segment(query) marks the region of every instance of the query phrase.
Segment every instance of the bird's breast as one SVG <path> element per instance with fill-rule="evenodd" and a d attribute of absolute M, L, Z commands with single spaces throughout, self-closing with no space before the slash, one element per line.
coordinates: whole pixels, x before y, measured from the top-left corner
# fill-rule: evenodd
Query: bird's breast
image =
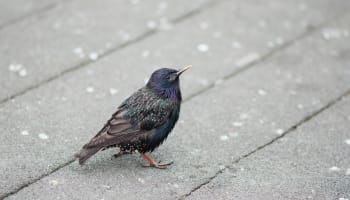
<path fill-rule="evenodd" d="M 170 115 L 167 121 L 161 126 L 155 129 L 154 130 L 149 139 L 149 144 L 147 147 L 146 151 L 152 151 L 156 148 L 161 144 L 162 144 L 174 127 L 179 118 L 180 106 L 176 106 Z"/>

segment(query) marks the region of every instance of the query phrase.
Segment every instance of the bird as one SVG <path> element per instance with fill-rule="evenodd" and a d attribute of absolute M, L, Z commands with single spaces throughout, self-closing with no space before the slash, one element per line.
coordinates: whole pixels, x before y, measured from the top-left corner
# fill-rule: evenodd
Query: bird
<path fill-rule="evenodd" d="M 154 160 L 146 153 L 153 152 L 156 148 L 162 144 L 174 127 L 177 122 L 179 117 L 182 98 L 180 87 L 180 75 L 191 67 L 191 64 L 179 70 L 168 68 L 161 68 L 153 72 L 146 85 L 135 92 L 129 97 L 124 100 L 98 133 L 87 143 L 83 147 L 75 156 L 81 166 L 86 160 L 101 150 L 113 147 L 116 147 L 118 151 L 113 157 L 118 157 L 122 155 L 132 153 L 136 151 L 140 153 L 148 162 L 143 167 L 152 167 L 160 169 L 165 169 L 174 162 L 165 163 L 161 163 Z"/>

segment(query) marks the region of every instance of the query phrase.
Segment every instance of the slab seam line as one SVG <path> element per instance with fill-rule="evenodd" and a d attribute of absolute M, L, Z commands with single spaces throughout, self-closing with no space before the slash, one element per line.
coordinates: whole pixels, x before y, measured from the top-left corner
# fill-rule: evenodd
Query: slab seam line
<path fill-rule="evenodd" d="M 32 90 L 40 87 L 48 83 L 61 77 L 62 76 L 70 73 L 85 67 L 93 63 L 98 62 L 102 58 L 110 55 L 122 49 L 137 43 L 146 39 L 162 31 L 159 29 L 153 29 L 151 30 L 147 30 L 134 38 L 127 41 L 109 49 L 99 56 L 99 59 L 93 60 L 86 59 L 75 65 L 49 77 L 37 83 L 27 87 L 21 90 L 14 94 L 8 96 L 0 100 L 0 105 L 5 103 L 19 96 L 21 96 Z M 189 11 L 181 16 L 174 18 L 171 22 L 175 24 L 178 24 L 193 17 L 200 13 L 204 10 L 216 6 L 224 0 L 218 1 L 210 1 L 204 4 L 193 10 Z"/>

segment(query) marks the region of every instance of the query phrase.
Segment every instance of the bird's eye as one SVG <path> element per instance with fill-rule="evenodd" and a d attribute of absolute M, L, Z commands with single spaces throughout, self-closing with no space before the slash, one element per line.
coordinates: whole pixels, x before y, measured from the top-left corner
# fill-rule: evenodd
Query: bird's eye
<path fill-rule="evenodd" d="M 166 76 L 166 80 L 167 78 L 168 80 L 171 78 L 170 74 Z"/>

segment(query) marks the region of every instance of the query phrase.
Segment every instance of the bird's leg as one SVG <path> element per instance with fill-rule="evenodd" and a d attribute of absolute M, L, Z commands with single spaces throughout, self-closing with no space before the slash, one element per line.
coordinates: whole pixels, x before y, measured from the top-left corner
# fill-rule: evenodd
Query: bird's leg
<path fill-rule="evenodd" d="M 142 166 L 147 167 L 154 167 L 159 169 L 163 169 L 167 168 L 167 166 L 172 164 L 173 162 L 166 163 L 162 164 L 155 161 L 149 156 L 147 154 L 143 153 L 140 154 L 148 161 L 148 164 Z"/>

